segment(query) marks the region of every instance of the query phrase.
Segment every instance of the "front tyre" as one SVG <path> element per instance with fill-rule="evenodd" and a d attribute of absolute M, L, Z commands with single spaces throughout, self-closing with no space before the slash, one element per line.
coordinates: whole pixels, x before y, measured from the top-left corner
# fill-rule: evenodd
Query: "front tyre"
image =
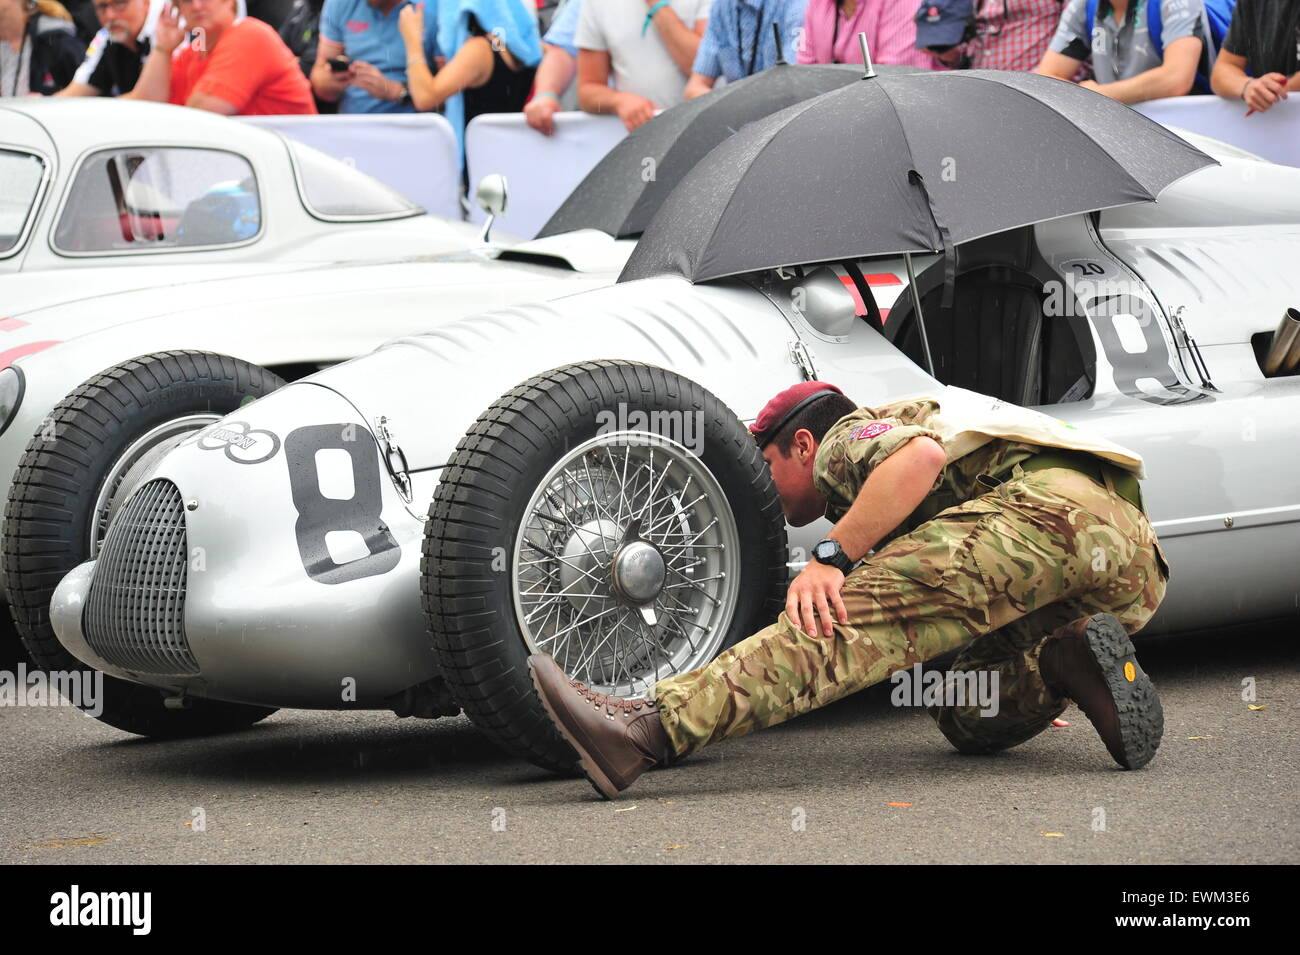
<path fill-rule="evenodd" d="M 728 408 L 701 386 L 672 372 L 646 365 L 605 361 L 566 366 L 531 379 L 492 404 L 460 443 L 437 488 L 426 527 L 421 585 L 439 665 L 459 703 L 477 726 L 506 749 L 552 771 L 572 772 L 576 756 L 552 726 L 532 687 L 526 661 L 532 652 L 549 652 L 570 676 L 607 693 L 647 695 L 658 680 L 703 666 L 723 650 L 771 622 L 780 610 L 786 585 L 786 529 L 769 471 L 751 436 Z"/>
<path fill-rule="evenodd" d="M 70 570 L 96 555 L 114 514 L 156 462 L 181 440 L 284 384 L 278 376 L 258 366 L 223 355 L 193 351 L 173 351 L 147 355 L 118 364 L 95 376 L 63 399 L 30 442 L 16 472 L 5 512 L 3 555 L 11 611 L 15 626 L 35 665 L 47 671 L 94 672 L 60 645 L 50 623 L 49 606 L 55 587 Z M 105 676 L 100 720 L 128 732 L 157 738 L 179 738 L 241 729 L 276 712 L 271 708 L 194 698 L 186 709 L 168 709 L 157 689 Z"/>

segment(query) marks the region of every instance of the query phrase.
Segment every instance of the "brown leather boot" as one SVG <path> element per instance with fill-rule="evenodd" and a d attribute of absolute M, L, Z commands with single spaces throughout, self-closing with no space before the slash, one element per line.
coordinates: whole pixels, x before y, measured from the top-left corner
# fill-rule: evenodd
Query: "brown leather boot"
<path fill-rule="evenodd" d="M 1073 700 L 1091 721 L 1114 759 L 1126 769 L 1139 769 L 1153 758 L 1161 740 L 1163 729 L 1163 712 L 1155 687 L 1137 662 L 1134 648 L 1124 627 L 1115 616 L 1104 613 L 1078 619 L 1054 631 L 1041 646 L 1039 659 L 1041 676 L 1053 692 Z"/>
<path fill-rule="evenodd" d="M 602 694 L 567 676 L 548 653 L 530 655 L 528 660 L 533 681 L 543 704 L 561 734 L 577 752 L 580 766 L 595 789 L 606 799 L 612 799 L 651 766 L 668 761 L 674 752 L 654 701 L 638 698 L 623 698 Z"/>

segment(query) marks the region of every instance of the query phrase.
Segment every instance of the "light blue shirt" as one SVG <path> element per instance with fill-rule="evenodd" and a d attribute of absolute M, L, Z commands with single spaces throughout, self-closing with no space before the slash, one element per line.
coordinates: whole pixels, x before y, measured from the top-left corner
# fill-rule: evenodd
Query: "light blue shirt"
<path fill-rule="evenodd" d="M 772 31 L 772 22 L 779 24 L 783 51 L 787 62 L 795 61 L 794 45 L 802 28 L 807 0 L 714 0 L 706 32 L 700 43 L 692 72 L 711 78 L 723 76 L 730 82 L 771 67 L 777 61 L 775 40 Z"/>
<path fill-rule="evenodd" d="M 365 0 L 325 0 L 320 17 L 320 34 L 323 39 L 343 45 L 344 54 L 352 61 L 364 61 L 376 67 L 390 80 L 406 84 L 406 48 L 398 27 L 399 12 L 410 0 L 405 0 L 385 15 Z M 349 85 L 343 92 L 339 108 L 342 113 L 414 112 L 414 106 L 404 106 L 397 102 L 377 99 L 355 85 Z M 432 69 L 437 51 L 436 39 L 438 22 L 437 3 L 425 1 L 424 8 L 424 52 Z"/>
<path fill-rule="evenodd" d="M 553 19 L 550 27 L 543 38 L 545 43 L 561 48 L 573 57 L 577 56 L 576 36 L 579 20 L 582 0 L 565 0 Z"/>

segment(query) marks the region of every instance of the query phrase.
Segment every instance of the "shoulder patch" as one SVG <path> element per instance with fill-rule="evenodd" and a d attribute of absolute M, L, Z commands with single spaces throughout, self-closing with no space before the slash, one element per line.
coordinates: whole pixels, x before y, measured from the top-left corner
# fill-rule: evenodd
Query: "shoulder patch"
<path fill-rule="evenodd" d="M 876 437 L 892 429 L 894 425 L 884 422 L 873 422 L 869 424 L 852 430 L 858 432 L 853 436 L 859 439 L 868 439 Z"/>

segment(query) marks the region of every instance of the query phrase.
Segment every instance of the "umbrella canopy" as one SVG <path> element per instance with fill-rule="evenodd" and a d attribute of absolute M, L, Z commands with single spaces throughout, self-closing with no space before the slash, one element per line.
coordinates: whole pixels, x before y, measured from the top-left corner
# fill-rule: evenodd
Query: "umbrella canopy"
<path fill-rule="evenodd" d="M 666 110 L 630 133 L 593 168 L 539 232 L 538 238 L 584 228 L 597 229 L 619 238 L 641 234 L 667 195 L 683 176 L 718 144 L 744 127 L 777 111 L 854 82 L 864 74 L 862 66 L 855 64 L 793 66 L 782 63 Z M 910 67 L 879 67 L 879 71 L 891 73 L 916 71 Z"/>
<path fill-rule="evenodd" d="M 1036 75 L 995 70 L 875 76 L 806 101 L 748 126 L 700 161 L 666 200 L 626 264 L 620 282 L 670 272 L 698 282 L 766 268 L 888 254 L 948 250 L 957 243 L 1066 215 L 1154 199 L 1167 185 L 1216 161 L 1129 107 L 1071 83 Z"/>

